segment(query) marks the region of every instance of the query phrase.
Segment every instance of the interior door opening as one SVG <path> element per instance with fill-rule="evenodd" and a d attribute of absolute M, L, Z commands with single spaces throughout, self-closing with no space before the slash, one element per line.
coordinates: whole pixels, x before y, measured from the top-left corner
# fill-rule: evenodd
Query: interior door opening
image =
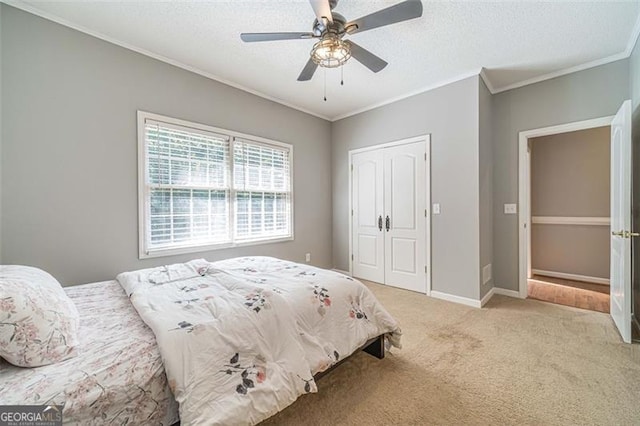
<path fill-rule="evenodd" d="M 520 132 L 519 143 L 519 260 L 519 296 L 609 313 L 624 342 L 631 342 L 631 236 L 631 145 L 630 101 L 626 101 L 615 116 Z"/>
<path fill-rule="evenodd" d="M 568 132 L 529 138 L 531 238 L 530 244 L 531 262 L 528 268 L 531 272 L 527 281 L 527 297 L 548 302 L 608 313 L 610 309 L 610 181 L 610 149 L 611 131 L 609 125 Z"/>

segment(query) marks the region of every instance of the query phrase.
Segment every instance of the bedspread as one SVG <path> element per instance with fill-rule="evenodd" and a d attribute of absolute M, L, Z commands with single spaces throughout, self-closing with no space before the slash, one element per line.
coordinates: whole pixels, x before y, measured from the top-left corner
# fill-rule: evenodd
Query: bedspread
<path fill-rule="evenodd" d="M 169 389 L 161 358 L 152 331 L 142 322 L 123 291 L 116 281 L 110 281 L 64 288 L 80 313 L 80 343 L 78 356 L 59 363 L 35 368 L 22 368 L 13 366 L 0 359 L 0 405 L 49 404 L 64 404 L 63 419 L 65 424 L 89 425 L 94 424 L 155 424 L 170 425 L 178 421 L 176 403 Z"/>
<path fill-rule="evenodd" d="M 366 287 L 354 279 L 335 272 L 267 257 L 246 257 L 211 263 L 203 260 L 120 274 L 118 279 L 142 318 L 155 333 L 171 388 L 180 406 L 180 419 L 185 424 L 255 424 L 283 409 L 304 393 L 317 391 L 313 375 L 328 368 L 360 347 L 369 339 L 386 333 L 392 345 L 399 346 L 400 332 L 398 325 Z"/>

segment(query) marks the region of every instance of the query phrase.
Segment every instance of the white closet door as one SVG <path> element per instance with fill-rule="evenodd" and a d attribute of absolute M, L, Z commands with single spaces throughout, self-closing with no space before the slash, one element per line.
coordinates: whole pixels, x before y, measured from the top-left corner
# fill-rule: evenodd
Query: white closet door
<path fill-rule="evenodd" d="M 383 222 L 383 154 L 382 149 L 355 154 L 352 159 L 352 204 L 353 208 L 352 227 L 353 232 L 352 239 L 353 250 L 352 273 L 356 277 L 384 284 L 385 275 L 384 268 L 384 228 L 380 229 Z"/>
<path fill-rule="evenodd" d="M 426 200 L 426 145 L 423 141 L 410 144 L 384 149 L 384 176 L 385 221 L 388 216 L 389 226 L 387 230 L 385 225 L 385 284 L 424 293 L 426 292 L 426 222 L 425 218 Z"/>

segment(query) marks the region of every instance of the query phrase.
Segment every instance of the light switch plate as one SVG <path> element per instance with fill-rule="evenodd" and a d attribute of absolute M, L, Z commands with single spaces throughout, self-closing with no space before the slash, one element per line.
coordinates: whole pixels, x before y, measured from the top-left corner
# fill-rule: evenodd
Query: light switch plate
<path fill-rule="evenodd" d="M 517 214 L 517 204 L 504 204 L 504 214 Z"/>
<path fill-rule="evenodd" d="M 440 204 L 438 203 L 434 203 L 433 206 L 432 210 L 434 215 L 439 215 L 440 213 Z"/>

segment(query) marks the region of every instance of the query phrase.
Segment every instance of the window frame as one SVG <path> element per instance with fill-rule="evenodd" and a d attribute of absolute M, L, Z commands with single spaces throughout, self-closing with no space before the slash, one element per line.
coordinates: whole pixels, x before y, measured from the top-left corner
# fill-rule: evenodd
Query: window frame
<path fill-rule="evenodd" d="M 138 146 L 138 237 L 139 259 L 143 259 L 225 249 L 290 241 L 294 240 L 294 170 L 293 157 L 293 145 L 261 137 L 228 130 L 139 110 L 137 110 Z M 151 249 L 147 246 L 150 233 L 150 195 L 151 185 L 148 186 L 145 124 L 147 120 L 154 121 L 184 128 L 207 132 L 229 137 L 229 169 L 227 173 L 229 180 L 229 230 L 230 242 L 214 244 L 208 243 L 187 243 L 183 246 Z M 288 150 L 289 169 L 289 195 L 290 201 L 289 218 L 290 230 L 289 235 L 272 237 L 258 238 L 236 242 L 235 237 L 236 203 L 236 193 L 241 191 L 236 190 L 234 186 L 234 145 L 237 138 L 239 143 L 254 143 L 268 147 L 283 148 Z"/>

